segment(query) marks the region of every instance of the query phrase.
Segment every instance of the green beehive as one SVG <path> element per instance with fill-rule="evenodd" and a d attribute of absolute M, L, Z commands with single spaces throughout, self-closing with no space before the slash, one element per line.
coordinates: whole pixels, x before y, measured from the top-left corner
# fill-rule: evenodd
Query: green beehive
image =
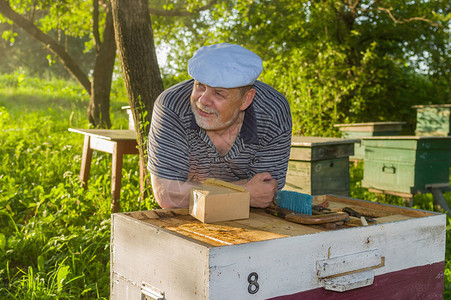
<path fill-rule="evenodd" d="M 417 113 L 416 128 L 415 135 L 420 136 L 447 136 L 451 135 L 451 104 L 445 104 L 441 105 L 417 105 L 412 107 L 417 109 Z"/>
<path fill-rule="evenodd" d="M 371 137 L 362 139 L 365 148 L 364 165 L 364 177 L 361 186 L 378 190 L 412 194 L 419 192 L 427 192 L 427 186 L 449 186 L 449 166 L 451 150 L 451 137 L 430 137 L 408 136 L 396 137 Z"/>
<path fill-rule="evenodd" d="M 407 122 L 369 122 L 365 123 L 338 124 L 333 125 L 339 129 L 344 137 L 352 139 L 360 139 L 364 137 L 381 136 L 395 136 L 400 134 L 402 130 L 402 126 Z M 359 142 L 354 144 L 354 155 L 350 157 L 350 160 L 358 161 L 362 161 L 364 158 L 364 149 L 363 145 Z"/>
<path fill-rule="evenodd" d="M 285 190 L 291 190 L 313 195 L 332 194 L 349 196 L 349 156 L 354 154 L 354 144 L 360 140 L 355 140 L 339 138 L 309 137 L 293 136 L 291 151 L 286 181 Z"/>

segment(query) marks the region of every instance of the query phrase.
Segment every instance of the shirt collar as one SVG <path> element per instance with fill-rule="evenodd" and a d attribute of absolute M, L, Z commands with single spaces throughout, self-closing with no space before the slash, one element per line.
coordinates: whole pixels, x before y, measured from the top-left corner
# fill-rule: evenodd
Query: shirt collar
<path fill-rule="evenodd" d="M 240 135 L 242 138 L 244 143 L 253 144 L 258 144 L 257 122 L 254 108 L 252 102 L 251 105 L 245 110 L 245 114 L 242 126 L 240 131 Z M 196 130 L 200 129 L 195 120 L 194 114 L 191 111 L 191 122 L 190 129 Z"/>

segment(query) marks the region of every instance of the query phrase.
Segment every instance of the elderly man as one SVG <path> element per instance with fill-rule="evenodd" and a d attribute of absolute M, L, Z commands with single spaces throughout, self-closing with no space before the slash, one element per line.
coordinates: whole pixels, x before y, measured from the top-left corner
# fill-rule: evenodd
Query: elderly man
<path fill-rule="evenodd" d="M 291 133 L 292 123 L 289 105 L 284 96 L 269 86 L 257 80 L 263 69 L 261 59 L 254 53 L 238 45 L 223 43 L 199 48 L 188 62 L 188 72 L 192 79 L 177 84 L 164 91 L 155 102 L 149 136 L 148 153 L 148 163 L 155 199 L 162 208 L 188 207 L 190 188 L 208 178 L 215 178 L 241 185 L 249 191 L 252 207 L 268 207 L 277 191 L 284 187 L 291 144 Z"/>

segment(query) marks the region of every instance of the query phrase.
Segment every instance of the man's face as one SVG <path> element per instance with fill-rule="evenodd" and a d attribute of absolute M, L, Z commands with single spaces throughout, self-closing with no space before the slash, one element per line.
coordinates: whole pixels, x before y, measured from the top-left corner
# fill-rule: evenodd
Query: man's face
<path fill-rule="evenodd" d="M 239 112 L 248 107 L 243 104 L 245 98 L 241 94 L 239 88 L 217 88 L 208 86 L 195 80 L 191 97 L 191 106 L 198 126 L 206 130 L 219 130 L 226 129 L 238 120 Z"/>

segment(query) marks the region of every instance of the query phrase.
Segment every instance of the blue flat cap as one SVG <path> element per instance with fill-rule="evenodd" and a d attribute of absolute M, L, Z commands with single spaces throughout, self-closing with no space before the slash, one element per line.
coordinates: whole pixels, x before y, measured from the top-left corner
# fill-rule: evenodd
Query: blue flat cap
<path fill-rule="evenodd" d="M 260 57 L 251 51 L 244 48 L 238 45 L 226 43 L 214 44 L 216 45 L 205 46 L 195 51 L 193 57 L 188 62 L 188 73 L 194 79 L 202 83 L 212 87 L 234 88 L 253 84 L 256 81 L 263 69 L 262 61 Z"/>

